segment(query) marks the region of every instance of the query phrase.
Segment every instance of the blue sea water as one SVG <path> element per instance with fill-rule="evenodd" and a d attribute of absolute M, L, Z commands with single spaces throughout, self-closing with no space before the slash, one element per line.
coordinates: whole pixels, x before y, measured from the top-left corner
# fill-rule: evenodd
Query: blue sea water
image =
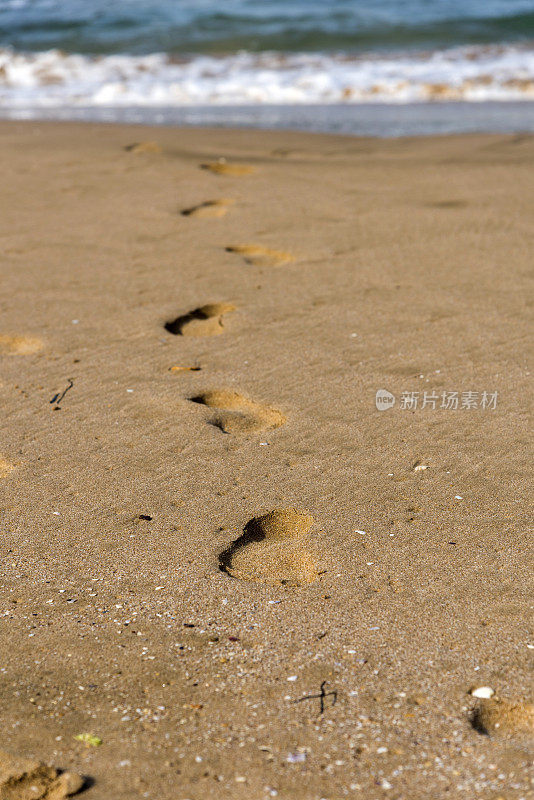
<path fill-rule="evenodd" d="M 140 115 L 146 120 L 174 121 L 181 110 L 204 109 L 224 123 L 224 108 L 283 107 L 282 118 L 295 119 L 290 108 L 307 107 L 306 119 L 313 119 L 312 107 L 373 109 L 379 105 L 419 104 L 421 117 L 429 104 L 451 104 L 514 103 L 514 119 L 523 116 L 525 127 L 530 130 L 530 101 L 534 100 L 534 0 L 271 0 L 87 0 L 0 0 L 0 116 L 28 117 L 123 118 Z M 316 113 L 316 129 L 333 128 L 327 114 Z M 495 112 L 486 123 L 480 109 L 472 117 L 496 128 Z M 251 113 L 250 120 L 269 117 L 269 113 Z"/>
<path fill-rule="evenodd" d="M 338 51 L 353 53 L 381 50 L 437 48 L 466 45 L 534 40 L 534 2 L 530 0 L 373 0 L 221 0 L 61 0 L 0 0 L 0 46 L 35 51 L 56 48 L 69 53 L 100 54 L 143 54 L 162 52 L 185 57 L 194 53 L 229 54 L 241 50 L 251 51 L 315 52 Z"/>

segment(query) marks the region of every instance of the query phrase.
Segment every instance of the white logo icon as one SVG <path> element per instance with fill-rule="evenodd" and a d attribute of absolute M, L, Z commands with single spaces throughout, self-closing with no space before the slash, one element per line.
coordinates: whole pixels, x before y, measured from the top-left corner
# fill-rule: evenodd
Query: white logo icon
<path fill-rule="evenodd" d="M 380 411 L 384 411 L 389 409 L 393 407 L 395 403 L 395 396 L 387 390 L 383 389 L 379 389 L 376 393 L 375 401 L 376 403 L 376 408 Z"/>

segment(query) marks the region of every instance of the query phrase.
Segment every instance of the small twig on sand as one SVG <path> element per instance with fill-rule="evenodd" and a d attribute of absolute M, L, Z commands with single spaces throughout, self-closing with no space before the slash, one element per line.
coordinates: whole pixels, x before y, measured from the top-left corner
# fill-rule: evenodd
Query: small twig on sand
<path fill-rule="evenodd" d="M 50 404 L 56 404 L 54 410 L 60 409 L 60 403 L 63 399 L 68 391 L 72 388 L 74 384 L 72 379 L 68 379 L 69 384 L 66 388 L 62 393 L 58 393 L 50 400 Z"/>
<path fill-rule="evenodd" d="M 337 691 L 333 690 L 328 692 L 325 691 L 325 688 L 327 681 L 322 681 L 320 688 L 320 693 L 312 695 L 307 695 L 293 701 L 295 703 L 299 703 L 308 700 L 319 699 L 320 703 L 320 710 L 319 715 L 323 714 L 325 710 L 325 702 L 326 698 L 330 697 L 334 698 L 332 699 L 331 708 L 335 705 L 337 701 Z"/>

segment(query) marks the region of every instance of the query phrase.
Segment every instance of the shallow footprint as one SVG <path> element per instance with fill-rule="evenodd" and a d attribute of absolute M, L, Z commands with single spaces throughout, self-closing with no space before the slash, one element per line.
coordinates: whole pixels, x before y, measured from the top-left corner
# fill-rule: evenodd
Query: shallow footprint
<path fill-rule="evenodd" d="M 303 540 L 313 524 L 313 516 L 288 508 L 274 510 L 265 515 L 250 520 L 245 527 L 243 534 L 227 549 L 220 554 L 219 561 L 220 569 L 235 578 L 274 585 L 285 585 L 295 587 L 306 585 L 315 581 L 319 574 L 317 564 L 312 554 L 303 547 Z"/>
<path fill-rule="evenodd" d="M 84 778 L 74 773 L 66 772 L 62 773 L 57 769 L 36 761 L 12 756 L 4 751 L 0 751 L 0 798 L 7 800 L 62 800 L 79 792 L 83 787 L 85 782 Z"/>
<path fill-rule="evenodd" d="M 534 736 L 534 703 L 513 702 L 496 696 L 491 698 L 479 700 L 473 712 L 471 721 L 474 728 L 480 732 L 492 736 L 498 735 L 507 737 L 515 735 L 529 734 Z"/>
<path fill-rule="evenodd" d="M 228 198 L 223 198 L 216 200 L 212 200 L 206 201 L 198 205 L 182 210 L 181 213 L 183 216 L 205 218 L 220 218 L 226 215 L 230 206 L 234 204 L 235 200 Z"/>
<path fill-rule="evenodd" d="M 468 202 L 463 200 L 455 199 L 450 199 L 452 200 L 437 201 L 429 203 L 429 207 L 437 208 L 442 209 L 454 209 L 463 208 L 468 206 Z"/>
<path fill-rule="evenodd" d="M 42 340 L 36 337 L 0 334 L 0 354 L 25 355 L 33 354 L 41 350 L 43 346 Z"/>
<path fill-rule="evenodd" d="M 9 462 L 0 455 L 0 478 L 5 478 L 10 473 L 14 470 L 14 465 Z"/>
<path fill-rule="evenodd" d="M 290 253 L 286 251 L 277 250 L 254 244 L 244 244 L 225 247 L 226 251 L 242 255 L 247 263 L 259 266 L 279 266 L 296 261 L 295 257 Z"/>
<path fill-rule="evenodd" d="M 210 336 L 222 334 L 224 330 L 223 316 L 234 311 L 236 307 L 228 303 L 215 303 L 213 304 L 207 304 L 178 317 L 175 320 L 167 322 L 164 326 L 167 331 L 175 335 L 190 336 Z"/>
<path fill-rule="evenodd" d="M 286 419 L 280 411 L 249 399 L 237 393 L 229 390 L 211 390 L 191 398 L 191 401 L 219 410 L 219 414 L 212 420 L 212 424 L 219 428 L 226 433 L 248 434 L 276 428 L 285 423 Z"/>
<path fill-rule="evenodd" d="M 145 141 L 143 142 L 135 143 L 128 145 L 124 148 L 127 152 L 130 152 L 136 154 L 148 153 L 159 154 L 162 152 L 162 148 L 157 142 L 151 141 Z"/>
<path fill-rule="evenodd" d="M 224 159 L 212 162 L 207 162 L 200 165 L 201 169 L 207 170 L 215 174 L 234 176 L 238 177 L 248 175 L 253 173 L 257 170 L 252 165 L 233 163 L 227 163 Z"/>

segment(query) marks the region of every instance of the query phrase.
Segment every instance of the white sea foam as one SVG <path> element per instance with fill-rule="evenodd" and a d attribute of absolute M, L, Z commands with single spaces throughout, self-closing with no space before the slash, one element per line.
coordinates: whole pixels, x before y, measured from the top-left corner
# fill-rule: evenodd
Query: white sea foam
<path fill-rule="evenodd" d="M 0 49 L 0 109 L 46 109 L 74 107 L 171 107 L 213 105 L 313 104 L 404 103 L 451 100 L 469 101 L 534 100 L 534 46 L 492 46 L 453 49 L 416 54 L 392 55 L 369 54 L 365 56 L 314 54 L 241 53 L 221 58 L 202 56 L 182 61 L 174 60 L 164 54 L 141 56 L 114 55 L 98 57 L 67 55 L 55 50 L 29 54 Z"/>

